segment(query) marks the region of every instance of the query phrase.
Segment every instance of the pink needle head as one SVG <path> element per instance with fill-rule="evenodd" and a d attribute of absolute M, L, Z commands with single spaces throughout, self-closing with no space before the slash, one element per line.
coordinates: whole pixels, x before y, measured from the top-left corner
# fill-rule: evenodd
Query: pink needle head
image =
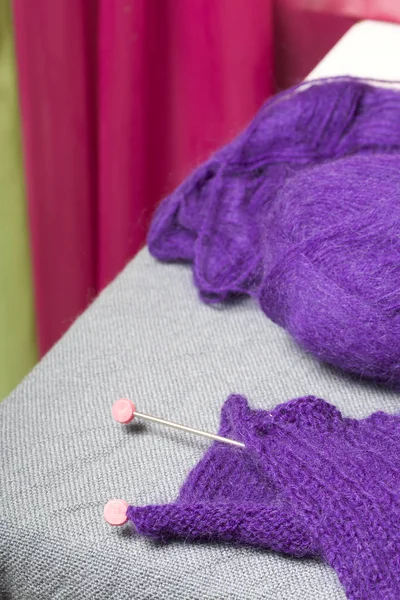
<path fill-rule="evenodd" d="M 134 419 L 136 408 L 134 403 L 130 400 L 125 398 L 121 398 L 114 403 L 112 407 L 112 415 L 114 420 L 122 424 L 126 424 L 130 422 Z"/>
<path fill-rule="evenodd" d="M 113 526 L 120 526 L 125 524 L 128 519 L 126 513 L 129 504 L 125 501 L 120 499 L 114 499 L 107 502 L 104 508 L 104 517 L 107 522 L 108 523 Z"/>

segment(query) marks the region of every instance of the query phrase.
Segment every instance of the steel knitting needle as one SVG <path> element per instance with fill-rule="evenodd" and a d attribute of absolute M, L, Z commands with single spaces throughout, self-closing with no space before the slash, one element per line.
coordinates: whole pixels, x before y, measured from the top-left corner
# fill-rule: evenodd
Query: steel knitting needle
<path fill-rule="evenodd" d="M 233 445 L 238 447 L 245 448 L 245 445 L 241 442 L 190 427 L 176 423 L 160 418 L 138 412 L 135 405 L 130 399 L 122 398 L 115 402 L 112 408 L 112 415 L 115 421 L 124 424 L 131 422 L 136 417 L 173 428 L 205 437 L 218 441 Z"/>

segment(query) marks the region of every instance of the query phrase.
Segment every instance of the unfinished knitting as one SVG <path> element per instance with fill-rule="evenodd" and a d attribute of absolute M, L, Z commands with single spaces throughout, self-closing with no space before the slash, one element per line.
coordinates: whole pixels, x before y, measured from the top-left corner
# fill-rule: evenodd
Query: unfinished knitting
<path fill-rule="evenodd" d="M 197 540 L 218 540 L 262 547 L 296 556 L 319 556 L 334 568 L 349 598 L 353 600 L 400 600 L 400 417 L 379 412 L 363 420 L 344 418 L 336 408 L 323 400 L 311 396 L 290 401 L 275 408 L 272 412 L 250 409 L 245 398 L 233 394 L 225 403 L 222 411 L 220 434 L 244 442 L 247 448 L 242 449 L 215 442 L 187 478 L 176 502 L 160 506 L 128 507 L 127 514 L 139 533 L 164 540 L 176 537 Z"/>

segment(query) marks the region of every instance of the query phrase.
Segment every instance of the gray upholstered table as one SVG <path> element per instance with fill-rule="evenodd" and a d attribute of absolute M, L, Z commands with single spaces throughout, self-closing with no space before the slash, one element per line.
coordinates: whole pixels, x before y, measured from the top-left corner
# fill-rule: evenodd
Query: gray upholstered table
<path fill-rule="evenodd" d="M 134 424 L 125 428 L 112 422 L 110 411 L 113 401 L 124 394 L 135 400 L 141 410 L 209 430 L 217 429 L 220 406 L 231 391 L 246 395 L 253 406 L 268 408 L 293 397 L 309 394 L 318 395 L 337 405 L 345 414 L 362 417 L 377 409 L 396 411 L 400 400 L 395 394 L 351 378 L 322 365 L 296 347 L 284 331 L 266 319 L 251 299 L 212 308 L 201 303 L 193 286 L 189 267 L 157 264 L 144 250 L 94 303 L 8 399 L 0 405 L 0 597 L 4 599 L 114 599 L 157 600 L 166 598 L 229 600 L 339 600 L 345 597 L 333 570 L 318 561 L 293 559 L 264 551 L 226 545 L 177 542 L 161 545 L 137 536 L 130 526 L 112 529 L 104 522 L 102 514 L 105 501 L 116 496 L 138 504 L 172 501 L 186 475 L 206 450 L 208 441 L 154 426 Z"/>
<path fill-rule="evenodd" d="M 123 395 L 134 398 L 142 410 L 211 430 L 217 429 L 220 405 L 231 391 L 246 394 L 254 406 L 270 407 L 289 398 L 312 393 L 332 401 L 347 414 L 361 416 L 377 409 L 395 410 L 400 402 L 395 394 L 355 380 L 322 365 L 296 347 L 283 330 L 266 319 L 251 299 L 215 308 L 203 305 L 197 298 L 189 267 L 156 263 L 145 249 L 100 297 L 8 399 L 0 405 L 1 453 L 0 590 L 3 598 L 72 598 L 159 599 L 163 598 L 337 600 L 345 598 L 333 570 L 314 560 L 296 560 L 263 551 L 215 544 L 173 543 L 164 546 L 137 536 L 130 526 L 112 529 L 102 519 L 103 504 L 111 497 L 123 497 L 136 504 L 172 501 L 188 471 L 204 453 L 208 441 L 150 425 L 119 426 L 112 421 L 110 411 L 113 400 Z"/>

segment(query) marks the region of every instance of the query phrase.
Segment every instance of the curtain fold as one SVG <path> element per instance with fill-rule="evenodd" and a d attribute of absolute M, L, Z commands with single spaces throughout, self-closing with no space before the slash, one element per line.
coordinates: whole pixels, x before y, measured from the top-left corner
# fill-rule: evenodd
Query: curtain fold
<path fill-rule="evenodd" d="M 144 243 L 148 225 L 155 206 L 196 165 L 245 126 L 273 89 L 271 6 L 269 0 L 168 0 L 69 0 L 65 2 L 50 0 L 13 0 L 22 114 L 39 343 L 41 354 L 45 353 L 101 289 L 113 278 Z"/>
<path fill-rule="evenodd" d="M 92 89 L 96 79 L 91 60 L 93 55 L 92 19 L 96 19 L 96 3 L 91 0 L 70 0 L 66 2 L 55 2 L 51 0 L 14 0 L 13 4 L 27 189 L 39 348 L 42 355 L 57 340 L 96 293 L 95 264 L 96 240 L 96 166 L 95 125 Z"/>

